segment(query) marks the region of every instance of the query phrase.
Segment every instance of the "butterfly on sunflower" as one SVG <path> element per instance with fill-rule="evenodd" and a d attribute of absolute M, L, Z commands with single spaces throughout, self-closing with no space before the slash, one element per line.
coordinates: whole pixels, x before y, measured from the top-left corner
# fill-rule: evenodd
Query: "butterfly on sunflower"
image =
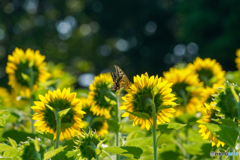
<path fill-rule="evenodd" d="M 118 90 L 123 87 L 128 88 L 130 87 L 132 83 L 129 80 L 125 73 L 116 65 L 115 66 L 114 64 L 115 72 L 111 72 L 111 74 L 113 79 L 114 85 L 113 83 L 112 90 L 114 91 Z"/>

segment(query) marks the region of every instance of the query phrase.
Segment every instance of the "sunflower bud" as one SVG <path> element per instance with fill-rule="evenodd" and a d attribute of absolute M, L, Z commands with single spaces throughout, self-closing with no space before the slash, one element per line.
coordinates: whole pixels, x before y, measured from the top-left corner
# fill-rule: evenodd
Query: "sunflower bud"
<path fill-rule="evenodd" d="M 29 137 L 28 141 L 24 142 L 21 142 L 21 147 L 20 145 L 21 151 L 20 150 L 21 156 L 21 158 L 24 160 L 26 159 L 31 160 L 39 159 L 43 160 L 44 158 L 44 154 L 46 150 L 46 146 L 40 141 L 41 140 L 36 138 L 35 140 L 30 138 Z"/>
<path fill-rule="evenodd" d="M 79 152 L 80 152 L 81 158 L 85 158 L 91 160 L 92 158 L 96 158 L 102 151 L 102 147 L 99 145 L 103 142 L 101 140 L 100 142 L 100 137 L 94 132 L 90 129 L 88 133 L 84 132 L 84 133 L 76 137 L 79 139 L 75 141 L 76 147 L 76 151 Z"/>
<path fill-rule="evenodd" d="M 240 90 L 239 86 L 236 85 L 228 82 L 225 82 L 225 88 L 221 88 L 217 90 L 217 94 L 218 93 L 216 96 L 215 102 L 217 102 L 216 106 L 219 111 L 219 114 L 221 114 L 225 115 L 226 118 L 230 118 L 232 119 L 236 117 L 237 117 L 237 108 L 239 104 L 239 96 Z"/>

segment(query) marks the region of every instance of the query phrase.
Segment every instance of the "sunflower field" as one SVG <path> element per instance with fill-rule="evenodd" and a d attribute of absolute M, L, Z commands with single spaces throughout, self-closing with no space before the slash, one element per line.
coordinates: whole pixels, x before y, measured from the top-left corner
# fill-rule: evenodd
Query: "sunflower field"
<path fill-rule="evenodd" d="M 197 0 L 140 0 L 134 1 L 126 0 L 0 0 L 0 160 L 154 160 L 240 160 L 240 22 L 240 0 L 221 0 L 217 1 Z"/>
<path fill-rule="evenodd" d="M 53 159 L 60 160 L 70 159 L 74 160 L 83 159 L 112 160 L 139 159 L 143 160 L 156 159 L 240 159 L 239 143 L 240 125 L 240 89 L 239 85 L 240 71 L 240 50 L 237 50 L 235 60 L 238 71 L 228 72 L 224 71 L 219 63 L 214 59 L 197 57 L 192 63 L 176 65 L 163 73 L 162 77 L 155 75 L 150 75 L 146 72 L 129 78 L 117 65 L 112 71 L 95 76 L 88 89 L 74 89 L 75 76 L 63 71 L 61 67 L 45 61 L 45 56 L 38 50 L 27 49 L 26 51 L 16 47 L 12 54 L 8 55 L 6 70 L 9 79 L 8 84 L 11 90 L 1 87 L 0 101 L 0 140 L 0 155 L 2 159 L 42 160 Z"/>

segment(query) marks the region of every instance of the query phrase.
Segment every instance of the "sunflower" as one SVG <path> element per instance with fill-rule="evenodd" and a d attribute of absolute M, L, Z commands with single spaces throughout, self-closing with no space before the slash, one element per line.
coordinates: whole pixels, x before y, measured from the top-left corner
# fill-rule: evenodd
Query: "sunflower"
<path fill-rule="evenodd" d="M 169 83 L 173 83 L 172 89 L 176 96 L 179 97 L 178 100 L 180 105 L 175 107 L 176 111 L 176 116 L 180 116 L 182 114 L 186 112 L 193 114 L 197 112 L 202 104 L 200 99 L 201 97 L 201 92 L 200 87 L 201 89 L 203 85 L 200 81 L 197 74 L 193 73 L 192 72 L 189 68 L 178 69 L 176 68 L 169 68 L 171 69 L 167 72 L 163 72 L 164 79 L 166 79 Z"/>
<path fill-rule="evenodd" d="M 88 122 L 89 122 L 89 127 L 92 128 L 93 131 L 96 131 L 96 134 L 102 136 L 100 137 L 105 137 L 103 136 L 109 133 L 108 130 L 109 128 L 105 118 L 103 117 L 99 117 L 95 115 L 94 116 L 92 111 L 90 111 L 91 105 L 92 104 L 91 101 L 90 101 L 86 98 L 81 98 L 82 102 L 82 110 L 87 113 L 86 114 L 84 117 L 84 120 Z"/>
<path fill-rule="evenodd" d="M 96 156 L 100 156 L 99 155 L 102 151 L 103 148 L 98 144 L 102 143 L 99 136 L 95 132 L 90 129 L 88 133 L 84 132 L 76 137 L 78 138 L 74 142 L 76 145 L 76 149 L 75 151 L 82 157 L 79 159 L 86 159 L 90 160 L 94 158 L 96 158 Z M 97 151 L 99 152 L 96 152 Z"/>
<path fill-rule="evenodd" d="M 2 87 L 0 87 L 0 94 L 1 92 L 0 97 L 0 106 L 6 107 L 10 107 L 12 103 L 11 99 L 10 94 L 6 88 Z"/>
<path fill-rule="evenodd" d="M 33 111 L 36 112 L 33 116 L 33 120 L 39 120 L 33 125 L 38 127 L 35 129 L 38 130 L 45 132 L 49 132 L 53 134 L 54 134 L 54 140 L 56 137 L 56 122 L 54 113 L 44 104 L 47 104 L 52 107 L 57 111 L 66 110 L 64 109 L 71 108 L 71 109 L 61 120 L 60 141 L 71 139 L 73 137 L 78 133 L 81 133 L 81 128 L 85 127 L 82 121 L 83 115 L 86 112 L 82 111 L 81 100 L 76 98 L 76 92 L 70 93 L 70 88 L 66 89 L 65 87 L 62 91 L 60 89 L 54 90 L 52 93 L 50 90 L 44 95 L 46 96 L 39 95 L 39 97 L 41 101 L 36 101 L 34 102 L 36 106 L 32 106 Z"/>
<path fill-rule="evenodd" d="M 235 60 L 236 66 L 239 72 L 240 70 L 240 49 L 237 49 L 236 54 L 237 58 Z"/>
<path fill-rule="evenodd" d="M 31 93 L 30 92 L 30 87 L 31 69 L 33 72 L 33 80 L 34 78 L 33 86 L 33 90 L 36 90 L 39 82 L 45 82 L 50 76 L 46 69 L 46 62 L 44 62 L 45 56 L 41 55 L 39 50 L 35 51 L 31 50 L 32 49 L 27 49 L 25 53 L 22 49 L 16 48 L 15 49 L 12 54 L 8 56 L 8 60 L 6 68 L 6 73 L 8 74 L 9 80 L 8 84 L 17 91 L 20 91 L 20 95 L 23 96 L 30 97 Z"/>
<path fill-rule="evenodd" d="M 193 63 L 194 64 L 188 64 L 188 68 L 190 68 L 193 72 L 198 74 L 200 79 L 204 84 L 204 86 L 207 86 L 215 88 L 215 85 L 217 85 L 217 87 L 222 86 L 225 80 L 225 71 L 222 70 L 222 66 L 214 59 L 213 60 L 209 58 L 202 59 L 198 57 L 197 57 Z"/>
<path fill-rule="evenodd" d="M 119 108 L 127 111 L 121 117 L 125 117 L 129 116 L 129 119 L 133 119 L 133 126 L 138 125 L 143 131 L 145 127 L 148 131 L 153 123 L 152 109 L 151 105 L 145 105 L 147 106 L 142 105 L 145 103 L 146 98 L 148 98 L 152 99 L 153 97 L 151 92 L 156 85 L 158 89 L 158 91 L 154 97 L 155 107 L 156 105 L 157 120 L 157 124 L 161 124 L 166 122 L 170 122 L 169 117 L 173 117 L 173 115 L 172 115 L 175 111 L 176 110 L 171 107 L 177 104 L 173 101 L 176 99 L 172 93 L 171 84 L 166 81 L 163 81 L 162 78 L 158 78 L 158 76 L 154 77 L 154 76 L 149 77 L 147 73 L 141 75 L 141 78 L 139 75 L 135 76 L 134 77 L 134 82 L 129 89 L 125 90 L 128 92 L 122 99 L 126 102 L 122 103 L 124 104 Z M 129 112 L 140 112 L 148 114 L 150 117 L 150 119 L 144 119 L 135 115 L 134 115 Z"/>
<path fill-rule="evenodd" d="M 216 89 L 215 88 L 211 88 L 207 86 L 206 88 L 201 88 L 202 92 L 201 90 L 201 98 L 202 104 L 206 103 L 210 103 L 212 100 L 213 96 L 212 95 L 216 94 Z"/>
<path fill-rule="evenodd" d="M 104 117 L 106 118 L 110 118 L 110 111 L 112 107 L 112 103 L 111 105 L 105 98 L 106 94 L 107 94 L 110 92 L 113 82 L 112 78 L 110 73 L 103 73 L 98 76 L 95 76 L 95 78 L 93 82 L 89 87 L 90 91 L 87 98 L 88 98 L 89 101 L 91 101 L 91 107 L 90 109 L 93 113 L 95 115 L 99 116 L 99 115 Z"/>
<path fill-rule="evenodd" d="M 212 116 L 211 116 L 213 111 L 215 110 L 216 106 L 215 102 L 211 102 L 209 106 L 206 102 L 205 105 L 205 107 L 202 107 L 202 112 L 203 114 L 202 119 L 198 120 L 197 122 L 201 124 L 198 127 L 200 128 L 199 133 L 202 133 L 202 135 L 201 135 L 203 138 L 204 139 L 212 140 L 212 146 L 215 146 L 215 144 L 218 148 L 221 144 L 222 147 L 224 147 L 225 143 L 219 140 L 213 135 L 212 134 L 208 129 L 207 126 L 204 125 L 204 123 L 210 123 L 211 121 Z"/>

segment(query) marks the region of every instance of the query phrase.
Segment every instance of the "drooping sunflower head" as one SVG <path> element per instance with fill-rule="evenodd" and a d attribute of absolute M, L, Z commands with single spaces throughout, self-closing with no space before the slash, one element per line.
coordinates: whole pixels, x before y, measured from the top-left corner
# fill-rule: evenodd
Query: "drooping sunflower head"
<path fill-rule="evenodd" d="M 200 88 L 204 85 L 200 81 L 197 74 L 192 72 L 189 68 L 184 68 L 180 69 L 174 68 L 169 68 L 171 69 L 167 72 L 163 72 L 164 80 L 165 78 L 168 82 L 173 83 L 172 89 L 176 96 L 178 97 L 177 102 L 180 105 L 175 107 L 176 111 L 176 116 L 179 116 L 184 113 L 187 112 L 191 114 L 194 114 L 202 104 L 200 100 L 201 96 L 201 92 Z"/>
<path fill-rule="evenodd" d="M 214 59 L 213 60 L 209 58 L 202 59 L 198 57 L 197 57 L 193 63 L 194 64 L 188 64 L 188 67 L 194 72 L 198 74 L 201 81 L 202 82 L 204 83 L 204 86 L 215 87 L 216 84 L 218 86 L 216 87 L 223 86 L 225 79 L 225 71 L 222 70 L 222 66 Z"/>
<path fill-rule="evenodd" d="M 158 76 L 151 76 L 150 78 L 146 72 L 145 74 L 134 76 L 134 82 L 128 90 L 127 88 L 127 93 L 122 99 L 125 101 L 120 108 L 121 109 L 127 111 L 121 117 L 125 117 L 129 116 L 129 119 L 133 119 L 134 120 L 133 125 L 138 125 L 143 131 L 145 127 L 148 131 L 149 130 L 151 125 L 152 125 L 153 120 L 152 113 L 152 109 L 151 105 L 146 105 L 145 103 L 148 98 L 153 99 L 153 96 L 154 98 L 154 102 L 156 107 L 157 119 L 157 124 L 161 124 L 166 122 L 170 122 L 170 121 L 169 117 L 173 117 L 173 115 L 172 115 L 175 111 L 172 107 L 176 105 L 177 104 L 173 101 L 176 99 L 174 95 L 175 94 L 170 93 L 172 92 L 171 86 L 172 84 L 162 80 L 162 78 L 158 78 Z M 135 115 L 134 115 L 129 112 L 140 112 L 148 114 L 150 117 L 150 119 L 144 119 Z M 155 98 L 152 94 L 152 92 L 155 86 L 156 86 L 158 91 L 155 95 Z"/>
<path fill-rule="evenodd" d="M 39 95 L 39 97 L 41 101 L 36 101 L 34 102 L 36 106 L 32 106 L 33 111 L 36 112 L 33 116 L 33 119 L 38 121 L 33 125 L 38 127 L 35 129 L 38 130 L 45 132 L 49 132 L 53 134 L 54 134 L 54 140 L 56 137 L 56 124 L 55 115 L 46 105 L 46 104 L 50 106 L 56 110 L 56 111 L 60 111 L 64 110 L 68 108 L 72 108 L 69 111 L 61 120 L 60 141 L 71 139 L 73 137 L 78 133 L 81 133 L 81 128 L 85 127 L 82 121 L 83 115 L 86 112 L 82 111 L 81 100 L 76 98 L 76 94 L 75 92 L 71 93 L 69 88 L 67 89 L 65 88 L 61 91 L 60 89 L 54 90 L 52 93 L 50 90 L 44 95 L 46 96 Z"/>
<path fill-rule="evenodd" d="M 76 152 L 77 150 L 80 154 L 81 158 L 85 159 L 89 159 L 89 160 L 96 157 L 97 155 L 97 154 L 101 153 L 102 147 L 97 145 L 102 141 L 100 141 L 100 137 L 94 132 L 90 129 L 88 133 L 84 132 L 80 135 L 76 137 L 79 139 L 75 141 L 76 147 Z M 96 149 L 97 149 L 101 152 L 97 153 L 96 153 Z"/>
<path fill-rule="evenodd" d="M 28 141 L 22 142 L 20 144 L 19 151 L 21 159 L 27 159 L 31 160 L 30 159 L 34 160 L 35 159 L 39 159 L 39 156 L 37 156 L 38 153 L 43 160 L 44 158 L 44 154 L 46 151 L 46 147 L 41 141 L 41 140 L 36 138 L 35 140 L 28 137 Z M 36 140 L 38 143 L 39 151 L 37 151 L 35 145 L 36 147 Z"/>
<path fill-rule="evenodd" d="M 12 105 L 12 101 L 10 95 L 10 94 L 6 88 L 2 87 L 0 87 L 0 107 L 9 107 Z"/>
<path fill-rule="evenodd" d="M 95 78 L 93 82 L 89 87 L 90 91 L 87 98 L 88 98 L 88 100 L 92 102 L 91 107 L 91 109 L 90 109 L 94 114 L 95 115 L 99 116 L 99 115 L 104 117 L 106 118 L 110 118 L 110 111 L 112 107 L 112 104 L 107 101 L 105 97 L 106 96 L 110 94 L 112 85 L 113 84 L 112 80 L 113 81 L 110 73 L 103 73 L 98 76 L 95 76 Z"/>
<path fill-rule="evenodd" d="M 35 52 L 29 48 L 25 53 L 22 49 L 16 48 L 15 49 L 12 54 L 8 56 L 8 60 L 6 68 L 6 73 L 8 74 L 9 80 L 8 84 L 13 88 L 18 91 L 20 91 L 21 96 L 31 97 L 30 96 L 30 86 L 31 76 L 33 79 L 33 89 L 36 89 L 39 82 L 45 82 L 50 76 L 51 75 L 47 72 L 46 63 L 45 61 L 44 63 L 45 56 L 41 55 L 39 50 L 35 51 Z"/>
<path fill-rule="evenodd" d="M 239 72 L 240 70 L 240 49 L 237 49 L 236 53 L 236 57 L 237 56 L 235 60 L 236 66 Z"/>
<path fill-rule="evenodd" d="M 233 119 L 238 118 L 237 111 L 236 113 L 236 108 L 238 108 L 238 98 L 240 94 L 240 87 L 232 83 L 226 82 L 225 81 L 225 86 L 221 88 L 219 88 L 215 91 L 217 92 L 215 96 L 216 107 L 219 111 L 219 114 L 221 114 L 225 116 L 227 118 Z"/>
<path fill-rule="evenodd" d="M 202 112 L 203 114 L 202 119 L 201 119 L 196 122 L 200 123 L 198 127 L 200 128 L 199 133 L 203 133 L 200 135 L 204 138 L 202 139 L 207 139 L 211 141 L 212 141 L 212 146 L 215 146 L 215 144 L 218 148 L 221 144 L 222 147 L 224 147 L 225 143 L 216 138 L 208 129 L 206 125 L 203 124 L 207 123 L 211 123 L 213 121 L 210 119 L 215 118 L 216 118 L 215 116 L 216 108 L 216 104 L 215 102 L 211 102 L 211 103 L 209 106 L 206 102 L 205 105 L 205 107 L 202 107 Z"/>
<path fill-rule="evenodd" d="M 87 128 L 86 128 L 88 131 L 89 127 L 94 131 L 96 131 L 96 134 L 102 136 L 100 137 L 105 137 L 103 136 L 109 133 L 108 131 L 108 127 L 109 128 L 105 118 L 103 117 L 98 116 L 94 115 L 92 111 L 90 110 L 91 106 L 92 103 L 86 98 L 81 98 L 82 102 L 82 109 L 85 112 L 87 113 L 84 115 L 84 120 L 89 124 Z"/>

